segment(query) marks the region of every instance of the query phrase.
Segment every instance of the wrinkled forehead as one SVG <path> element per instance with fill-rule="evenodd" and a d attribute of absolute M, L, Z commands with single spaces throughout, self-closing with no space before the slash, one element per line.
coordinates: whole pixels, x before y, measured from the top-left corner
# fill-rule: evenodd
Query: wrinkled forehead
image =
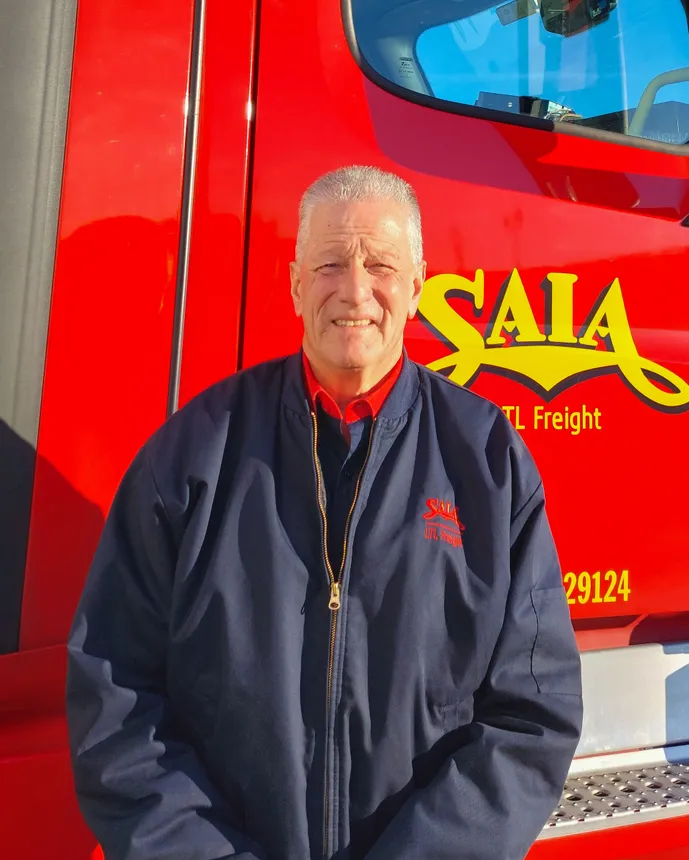
<path fill-rule="evenodd" d="M 409 225 L 410 213 L 407 207 L 393 200 L 364 200 L 355 202 L 319 203 L 314 206 L 309 216 L 307 252 L 319 250 L 326 246 L 332 248 L 339 246 L 345 247 L 362 246 L 394 254 L 400 257 L 410 255 Z"/>

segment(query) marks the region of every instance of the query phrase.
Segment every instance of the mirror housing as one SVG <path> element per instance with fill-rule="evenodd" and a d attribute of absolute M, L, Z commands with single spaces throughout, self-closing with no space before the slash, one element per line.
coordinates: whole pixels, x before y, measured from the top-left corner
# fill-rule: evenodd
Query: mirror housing
<path fill-rule="evenodd" d="M 540 12 L 543 24 L 546 30 L 557 35 L 568 37 L 590 29 L 608 20 L 611 13 L 617 6 L 617 0 L 540 0 Z"/>

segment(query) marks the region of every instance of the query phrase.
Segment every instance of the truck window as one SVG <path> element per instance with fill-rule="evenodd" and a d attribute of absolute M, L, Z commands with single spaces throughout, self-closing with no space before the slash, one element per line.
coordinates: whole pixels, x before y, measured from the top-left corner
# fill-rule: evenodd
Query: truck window
<path fill-rule="evenodd" d="M 495 118 L 510 121 L 510 116 L 563 123 L 664 144 L 683 145 L 689 141 L 689 0 L 510 0 L 494 4 L 485 0 L 416 0 L 351 0 L 354 34 L 362 59 L 381 77 L 400 88 L 437 101 L 449 109 L 465 106 L 495 112 Z"/>

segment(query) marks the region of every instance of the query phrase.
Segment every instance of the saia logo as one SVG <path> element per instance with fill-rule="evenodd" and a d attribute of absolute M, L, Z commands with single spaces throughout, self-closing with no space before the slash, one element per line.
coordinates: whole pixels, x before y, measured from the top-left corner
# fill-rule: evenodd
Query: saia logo
<path fill-rule="evenodd" d="M 439 516 L 444 520 L 449 521 L 455 524 L 459 530 L 463 531 L 464 527 L 459 521 L 456 507 L 449 502 L 438 499 L 428 499 L 426 503 L 429 510 L 424 515 L 424 519 L 428 520 Z"/>
<path fill-rule="evenodd" d="M 628 320 L 619 279 L 601 291 L 579 332 L 575 336 L 573 317 L 573 288 L 578 276 L 564 273 L 550 273 L 543 285 L 545 293 L 545 332 L 539 329 L 519 273 L 515 268 L 500 291 L 491 314 L 484 336 L 448 303 L 447 298 L 458 296 L 470 300 L 475 313 L 483 311 L 485 294 L 484 271 L 477 270 L 473 281 L 455 274 L 441 274 L 426 280 L 419 308 L 420 314 L 454 352 L 429 364 L 430 369 L 449 372 L 449 378 L 462 385 L 469 385 L 483 369 L 514 377 L 549 400 L 565 389 L 587 378 L 616 371 L 640 398 L 655 408 L 674 412 L 689 409 L 689 383 L 658 364 L 639 355 Z M 507 348 L 506 332 L 512 336 L 514 343 Z M 597 338 L 601 340 L 606 349 L 599 349 Z"/>
<path fill-rule="evenodd" d="M 425 523 L 424 534 L 426 539 L 445 542 L 457 547 L 462 547 L 462 534 L 465 528 L 458 518 L 457 507 L 450 502 L 437 498 L 426 500 L 428 510 L 423 515 L 424 521 L 434 521 Z"/>

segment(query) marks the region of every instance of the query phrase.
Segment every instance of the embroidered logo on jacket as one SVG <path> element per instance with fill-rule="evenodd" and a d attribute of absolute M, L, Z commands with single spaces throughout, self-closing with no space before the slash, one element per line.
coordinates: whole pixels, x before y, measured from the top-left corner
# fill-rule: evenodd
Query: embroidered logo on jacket
<path fill-rule="evenodd" d="M 426 503 L 428 510 L 422 517 L 426 521 L 424 535 L 427 540 L 442 540 L 454 546 L 462 546 L 462 534 L 465 530 L 465 526 L 459 520 L 456 506 L 449 502 L 437 498 L 433 499 L 427 499 Z"/>

